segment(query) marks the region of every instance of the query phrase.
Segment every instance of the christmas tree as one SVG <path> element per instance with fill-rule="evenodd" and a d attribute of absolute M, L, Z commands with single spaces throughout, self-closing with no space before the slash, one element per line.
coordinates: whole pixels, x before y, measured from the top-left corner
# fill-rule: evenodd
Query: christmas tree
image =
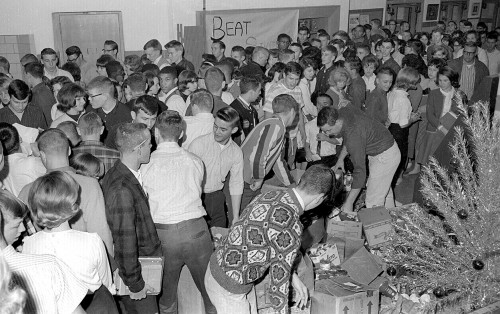
<path fill-rule="evenodd" d="M 457 127 L 454 141 L 450 146 L 453 157 L 447 170 L 432 158 L 421 174 L 424 207 L 414 206 L 404 209 L 397 209 L 392 212 L 395 218 L 391 245 L 381 250 L 388 265 L 387 273 L 394 277 L 394 283 L 401 287 L 405 287 L 407 293 L 423 294 L 428 293 L 434 296 L 426 309 L 430 312 L 466 313 L 500 300 L 500 123 L 496 121 L 490 122 L 489 103 L 478 102 L 468 108 L 468 113 L 464 107 L 460 108 L 464 126 Z"/>

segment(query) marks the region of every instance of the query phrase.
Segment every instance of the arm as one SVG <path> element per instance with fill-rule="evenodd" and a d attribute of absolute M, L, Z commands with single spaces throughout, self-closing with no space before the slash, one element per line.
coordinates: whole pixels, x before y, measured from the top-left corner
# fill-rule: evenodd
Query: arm
<path fill-rule="evenodd" d="M 230 170 L 230 178 L 229 187 L 231 198 L 232 207 L 233 215 L 233 219 L 232 224 L 239 219 L 239 215 L 241 204 L 241 200 L 243 192 L 244 183 L 243 174 L 243 164 L 244 166 L 243 158 L 243 154 L 238 146 L 238 152 L 236 161 L 233 164 Z"/>
<path fill-rule="evenodd" d="M 288 186 L 294 183 L 294 179 L 290 172 L 286 161 L 285 162 L 284 142 L 280 145 L 282 146 L 280 150 L 281 150 L 280 155 L 276 161 L 273 166 L 273 170 L 275 174 L 275 175 L 279 180 L 282 183 L 286 186 Z"/>
<path fill-rule="evenodd" d="M 438 127 L 440 123 L 439 121 L 440 117 L 437 116 L 435 108 L 437 104 L 436 103 L 436 97 L 434 97 L 435 93 L 431 93 L 430 95 L 429 93 L 428 101 L 426 109 L 426 113 L 427 119 L 429 124 L 436 128 Z"/>
<path fill-rule="evenodd" d="M 336 164 L 333 169 L 334 170 L 338 169 L 342 169 L 343 172 L 345 172 L 344 165 L 344 160 L 347 155 L 347 149 L 345 145 L 344 145 L 338 157 L 337 163 Z"/>

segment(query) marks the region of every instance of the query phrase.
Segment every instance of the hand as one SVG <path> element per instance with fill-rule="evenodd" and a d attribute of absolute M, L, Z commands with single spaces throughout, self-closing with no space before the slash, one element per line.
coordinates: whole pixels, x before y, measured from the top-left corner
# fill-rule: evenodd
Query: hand
<path fill-rule="evenodd" d="M 313 161 L 313 155 L 308 149 L 306 152 L 306 161 L 309 162 Z"/>
<path fill-rule="evenodd" d="M 131 291 L 130 298 L 133 300 L 140 300 L 146 298 L 147 294 L 147 292 L 154 292 L 154 289 L 150 286 L 147 284 L 145 284 L 144 288 L 140 291 L 136 293 L 132 293 Z"/>
<path fill-rule="evenodd" d="M 416 121 L 421 120 L 421 116 L 419 112 L 415 113 L 411 113 L 411 117 L 409 118 L 413 121 Z"/>
<path fill-rule="evenodd" d="M 326 134 L 322 133 L 318 133 L 316 137 L 318 141 L 327 141 L 329 138 Z"/>
<path fill-rule="evenodd" d="M 242 127 L 246 129 L 247 128 L 249 128 L 250 124 L 248 120 L 244 120 L 242 124 Z"/>
<path fill-rule="evenodd" d="M 262 179 L 260 180 L 256 180 L 250 185 L 250 189 L 253 191 L 256 191 L 261 188 L 263 184 L 263 180 Z"/>
<path fill-rule="evenodd" d="M 339 163 L 336 163 L 332 170 L 337 171 L 335 170 L 340 169 L 344 174 L 345 172 L 345 170 L 343 161 Z"/>
<path fill-rule="evenodd" d="M 302 310 L 307 304 L 309 297 L 309 292 L 307 287 L 301 281 L 296 273 L 293 273 L 292 278 L 292 285 L 296 293 L 295 301 L 297 302 L 297 307 Z"/>
<path fill-rule="evenodd" d="M 239 220 L 239 217 L 234 217 L 231 223 L 231 227 L 232 226 Z"/>

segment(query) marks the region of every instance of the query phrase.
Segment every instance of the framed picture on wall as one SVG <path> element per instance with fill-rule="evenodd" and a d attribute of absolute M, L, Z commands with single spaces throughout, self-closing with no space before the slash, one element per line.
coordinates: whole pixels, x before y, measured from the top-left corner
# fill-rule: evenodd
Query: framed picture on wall
<path fill-rule="evenodd" d="M 427 8 L 426 21 L 437 21 L 438 19 L 439 8 L 439 4 L 428 4 Z"/>
<path fill-rule="evenodd" d="M 472 0 L 469 7 L 468 16 L 469 19 L 474 18 L 479 18 L 481 13 L 481 1 L 479 0 L 474 0 L 473 2 Z"/>

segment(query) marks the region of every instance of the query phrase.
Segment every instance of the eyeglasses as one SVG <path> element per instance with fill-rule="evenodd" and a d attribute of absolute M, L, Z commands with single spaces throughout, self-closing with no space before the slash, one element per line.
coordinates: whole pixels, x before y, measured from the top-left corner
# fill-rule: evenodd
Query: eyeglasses
<path fill-rule="evenodd" d="M 72 59 L 68 58 L 67 57 L 67 62 L 74 62 L 80 57 L 77 57 Z"/>
<path fill-rule="evenodd" d="M 116 49 L 108 49 L 110 50 L 106 49 L 102 49 L 103 54 L 105 52 L 109 53 L 115 50 Z"/>
<path fill-rule="evenodd" d="M 88 95 L 89 99 L 92 99 L 98 96 L 102 95 L 102 93 L 98 93 L 100 94 L 92 95 Z"/>
<path fill-rule="evenodd" d="M 144 140 L 132 149 L 132 151 L 135 151 L 141 149 L 141 148 L 147 141 L 147 139 Z"/>

